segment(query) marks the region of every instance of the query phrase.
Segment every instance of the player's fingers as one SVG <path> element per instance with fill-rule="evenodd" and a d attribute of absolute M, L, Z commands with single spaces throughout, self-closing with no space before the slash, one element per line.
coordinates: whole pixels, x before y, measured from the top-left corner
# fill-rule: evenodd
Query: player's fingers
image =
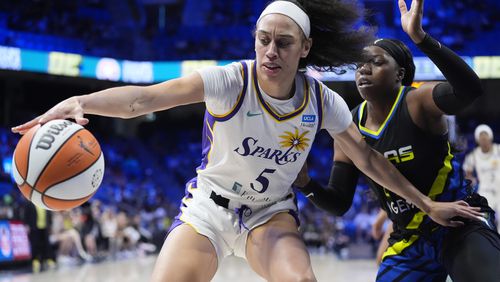
<path fill-rule="evenodd" d="M 76 113 L 74 120 L 75 118 L 76 123 L 83 126 L 84 125 L 88 124 L 89 122 L 90 121 L 86 118 L 84 118 L 83 113 L 78 113 L 77 115 Z"/>
<path fill-rule="evenodd" d="M 479 216 L 479 218 L 483 217 L 483 213 L 480 212 L 480 211 L 473 209 L 476 207 L 470 207 L 464 208 L 466 207 L 459 207 L 461 208 L 457 209 L 456 216 L 460 216 L 460 217 L 469 219 L 473 220 L 477 220 Z"/>
<path fill-rule="evenodd" d="M 462 206 L 468 206 L 470 205 L 466 202 L 462 200 L 458 201 L 455 202 L 455 203 Z"/>
<path fill-rule="evenodd" d="M 424 0 L 414 0 L 412 1 L 412 5 L 413 7 L 413 2 L 415 3 L 415 7 L 417 10 L 417 11 L 421 12 L 423 10 Z"/>
<path fill-rule="evenodd" d="M 405 0 L 398 0 L 398 4 L 400 12 L 402 15 L 407 13 L 408 12 L 407 7 Z"/>
<path fill-rule="evenodd" d="M 38 124 L 39 117 L 35 118 L 30 121 L 18 126 L 10 128 L 13 133 L 18 133 L 23 134 L 29 130 L 29 129 Z"/>
<path fill-rule="evenodd" d="M 89 119 L 85 118 L 75 118 L 76 123 L 83 126 L 89 123 Z"/>
<path fill-rule="evenodd" d="M 467 211 L 471 213 L 472 214 L 478 215 L 482 215 L 481 211 L 481 207 L 478 207 L 470 206 L 467 202 L 463 201 L 456 201 L 458 202 L 454 202 L 459 205 L 459 208 L 465 211 Z"/>
<path fill-rule="evenodd" d="M 24 130 L 21 130 L 16 133 L 19 133 L 20 135 L 24 135 L 30 130 L 28 129 Z"/>
<path fill-rule="evenodd" d="M 470 217 L 483 217 L 483 213 L 479 211 L 473 210 L 467 210 L 466 213 L 469 214 Z"/>
<path fill-rule="evenodd" d="M 23 135 L 27 133 L 27 132 L 33 128 L 38 128 L 42 125 L 39 124 L 36 124 L 36 125 L 30 128 L 25 129 L 19 132 L 19 134 Z"/>

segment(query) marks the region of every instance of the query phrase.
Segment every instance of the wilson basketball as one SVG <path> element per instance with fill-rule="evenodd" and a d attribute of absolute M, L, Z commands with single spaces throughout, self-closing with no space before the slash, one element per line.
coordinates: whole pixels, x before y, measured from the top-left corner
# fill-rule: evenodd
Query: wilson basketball
<path fill-rule="evenodd" d="M 99 144 L 95 137 L 87 130 L 81 126 L 68 120 L 53 120 L 41 126 L 37 126 L 29 130 L 19 141 L 14 152 L 13 161 L 13 175 L 17 185 L 23 195 L 37 206 L 50 210 L 67 210 L 79 206 L 88 200 L 97 190 L 101 183 L 104 171 L 104 158 Z"/>

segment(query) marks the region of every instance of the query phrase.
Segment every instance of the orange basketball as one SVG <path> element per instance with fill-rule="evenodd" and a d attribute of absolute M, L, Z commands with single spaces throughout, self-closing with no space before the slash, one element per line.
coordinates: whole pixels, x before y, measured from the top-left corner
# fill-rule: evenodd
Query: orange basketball
<path fill-rule="evenodd" d="M 104 158 L 99 144 L 95 137 L 87 130 L 81 126 L 68 120 L 53 120 L 41 126 L 37 126 L 29 130 L 20 140 L 15 149 L 13 159 L 13 175 L 17 185 L 25 197 L 39 207 L 50 210 L 67 210 L 79 206 L 88 200 L 97 190 L 101 183 L 104 171 Z"/>

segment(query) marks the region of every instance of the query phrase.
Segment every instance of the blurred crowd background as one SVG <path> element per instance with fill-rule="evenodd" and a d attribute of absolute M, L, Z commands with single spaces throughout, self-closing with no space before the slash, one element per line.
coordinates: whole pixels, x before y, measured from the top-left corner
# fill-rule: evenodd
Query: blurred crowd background
<path fill-rule="evenodd" d="M 18 0 L 18 1 L 0 1 L 0 45 L 14 46 L 49 51 L 62 51 L 95 56 L 135 60 L 237 59 L 253 58 L 253 41 L 251 33 L 258 16 L 269 0 L 212 0 L 208 1 L 192 0 L 78 0 L 71 1 L 59 0 Z M 491 44 L 495 43 L 500 33 L 497 24 L 500 17 L 499 9 L 500 3 L 495 0 L 439 0 L 426 2 L 426 16 L 424 28 L 447 45 L 465 55 L 481 52 L 485 55 L 492 55 Z M 380 36 L 406 39 L 406 35 L 400 30 L 397 1 L 385 0 L 361 0 L 359 5 L 367 10 L 366 24 L 378 27 Z"/>
<path fill-rule="evenodd" d="M 106 167 L 103 183 L 93 198 L 85 205 L 66 212 L 49 212 L 46 224 L 54 260 L 59 264 L 73 265 L 154 253 L 158 252 L 184 195 L 184 184 L 195 175 L 195 170 L 201 161 L 201 133 L 203 104 L 124 121 L 92 116 L 88 129 L 96 135 L 104 152 Z M 58 51 L 103 57 L 136 60 L 231 60 L 250 59 L 254 57 L 252 30 L 259 13 L 268 1 L 178 0 L 81 0 L 67 1 L 20 0 L 16 1 L 0 1 L 0 45 L 47 51 Z M 33 118 L 64 98 L 121 84 L 80 78 L 71 78 L 1 70 L 0 78 L 0 219 L 26 221 L 32 205 L 23 198 L 11 177 L 12 154 L 20 136 L 10 133 L 10 127 Z M 344 259 L 374 256 L 378 242 L 371 237 L 371 228 L 380 207 L 361 178 L 352 207 L 344 217 L 335 217 L 317 209 L 302 196 L 298 197 L 302 235 L 312 251 L 333 253 Z M 466 56 L 499 56 L 500 48 L 497 42 L 500 35 L 500 2 L 496 0 L 435 0 L 426 2 L 425 29 L 460 54 Z M 464 114 L 451 118 L 453 141 L 458 149 L 457 156 L 462 162 L 465 154 L 476 146 L 473 135 L 476 124 L 486 123 L 492 126 L 496 141 L 500 135 L 499 80 L 484 80 L 486 95 L 473 104 Z M 369 10 L 365 24 L 376 26 L 379 37 L 396 37 L 410 43 L 400 29 L 397 1 L 365 0 L 359 4 Z M 323 184 L 327 183 L 332 162 L 332 142 L 324 131 L 316 139 L 308 161 L 311 176 Z M 335 82 L 327 85 L 344 96 L 352 108 L 360 101 L 353 82 Z"/>

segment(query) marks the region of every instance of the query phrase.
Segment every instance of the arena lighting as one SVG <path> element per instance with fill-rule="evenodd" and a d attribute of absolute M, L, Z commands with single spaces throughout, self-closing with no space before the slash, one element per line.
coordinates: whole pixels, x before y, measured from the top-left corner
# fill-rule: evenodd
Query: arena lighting
<path fill-rule="evenodd" d="M 0 69 L 17 70 L 21 70 L 21 49 L 12 47 L 8 47 L 0 46 Z"/>
<path fill-rule="evenodd" d="M 11 156 L 7 156 L 2 159 L 2 168 L 5 173 L 10 174 L 11 174 L 12 170 L 12 158 Z"/>
<path fill-rule="evenodd" d="M 200 68 L 207 66 L 226 65 L 232 61 L 200 60 L 178 61 L 141 61 L 119 60 L 111 58 L 103 58 L 60 52 L 47 52 L 23 49 L 12 47 L 0 46 L 0 69 L 20 71 L 26 71 L 76 77 L 82 77 L 138 84 L 156 83 L 186 75 Z M 481 79 L 500 79 L 500 56 L 476 56 L 474 57 L 462 57 L 474 70 Z M 428 57 L 414 57 L 416 68 L 415 80 L 444 80 L 443 75 Z M 306 73 L 322 81 L 354 81 L 354 69 L 347 69 L 345 74 L 339 75 L 332 72 L 319 72 L 309 67 Z"/>

